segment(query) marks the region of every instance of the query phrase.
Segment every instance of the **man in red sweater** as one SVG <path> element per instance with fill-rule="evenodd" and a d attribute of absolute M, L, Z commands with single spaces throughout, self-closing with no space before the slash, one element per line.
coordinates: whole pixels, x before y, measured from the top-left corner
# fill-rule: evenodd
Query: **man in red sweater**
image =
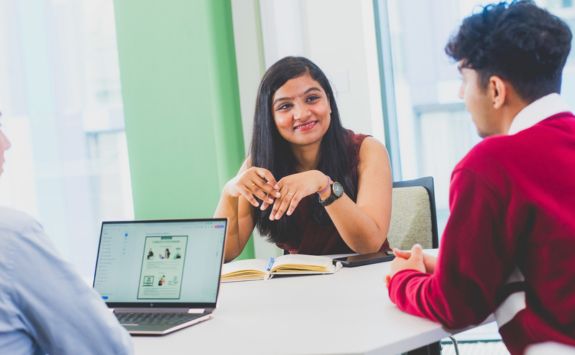
<path fill-rule="evenodd" d="M 563 68 L 570 49 L 571 31 L 563 21 L 529 1 L 487 5 L 483 11 L 466 18 L 456 34 L 446 46 L 446 53 L 458 62 L 462 78 L 460 93 L 480 135 L 486 138 L 469 152 L 453 170 L 450 191 L 450 216 L 443 234 L 438 259 L 422 253 L 421 246 L 414 246 L 411 251 L 397 251 L 388 282 L 390 299 L 403 311 L 440 322 L 447 328 L 460 328 L 480 323 L 493 313 L 497 321 L 503 340 L 511 353 L 522 354 L 531 346 L 551 342 L 558 347 L 575 351 L 575 313 L 575 117 L 559 95 Z"/>

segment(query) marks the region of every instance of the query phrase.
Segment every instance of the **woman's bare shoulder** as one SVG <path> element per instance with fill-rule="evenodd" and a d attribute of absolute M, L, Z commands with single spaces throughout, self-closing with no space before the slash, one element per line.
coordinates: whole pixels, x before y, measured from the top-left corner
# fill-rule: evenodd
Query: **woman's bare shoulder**
<path fill-rule="evenodd" d="M 360 147 L 359 156 L 360 154 L 360 161 L 363 158 L 367 158 L 375 154 L 383 154 L 387 155 L 387 151 L 385 145 L 375 138 L 368 135 L 363 141 Z"/>

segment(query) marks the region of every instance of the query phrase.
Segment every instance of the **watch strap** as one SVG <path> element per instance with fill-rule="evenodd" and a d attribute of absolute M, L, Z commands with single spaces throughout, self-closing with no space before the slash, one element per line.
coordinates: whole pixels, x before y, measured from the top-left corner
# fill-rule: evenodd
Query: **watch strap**
<path fill-rule="evenodd" d="M 340 197 L 342 196 L 342 192 L 340 195 L 337 195 L 334 191 L 334 185 L 336 184 L 340 185 L 340 183 L 336 182 L 332 182 L 330 178 L 330 180 L 331 184 L 329 185 L 331 188 L 331 194 L 324 200 L 323 200 L 320 198 L 318 199 L 321 206 L 322 205 L 323 207 L 327 207 Z"/>

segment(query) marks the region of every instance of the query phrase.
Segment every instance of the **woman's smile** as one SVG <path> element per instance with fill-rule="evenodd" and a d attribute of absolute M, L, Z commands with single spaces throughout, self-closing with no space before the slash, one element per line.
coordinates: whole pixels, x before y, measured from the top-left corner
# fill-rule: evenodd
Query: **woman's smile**
<path fill-rule="evenodd" d="M 316 127 L 318 122 L 317 120 L 313 120 L 303 123 L 301 123 L 297 125 L 294 127 L 294 131 L 306 132 L 311 130 L 315 127 Z"/>

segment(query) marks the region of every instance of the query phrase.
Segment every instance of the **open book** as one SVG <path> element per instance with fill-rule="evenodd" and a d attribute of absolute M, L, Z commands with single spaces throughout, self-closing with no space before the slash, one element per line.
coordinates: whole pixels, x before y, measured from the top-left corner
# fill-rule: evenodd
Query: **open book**
<path fill-rule="evenodd" d="M 297 254 L 291 254 L 268 259 L 251 259 L 234 261 L 223 265 L 221 281 L 223 282 L 257 280 L 264 280 L 276 275 L 293 275 L 316 274 L 330 274 L 335 272 L 341 268 L 341 263 L 334 264 L 332 258 L 324 256 L 320 256 Z"/>

